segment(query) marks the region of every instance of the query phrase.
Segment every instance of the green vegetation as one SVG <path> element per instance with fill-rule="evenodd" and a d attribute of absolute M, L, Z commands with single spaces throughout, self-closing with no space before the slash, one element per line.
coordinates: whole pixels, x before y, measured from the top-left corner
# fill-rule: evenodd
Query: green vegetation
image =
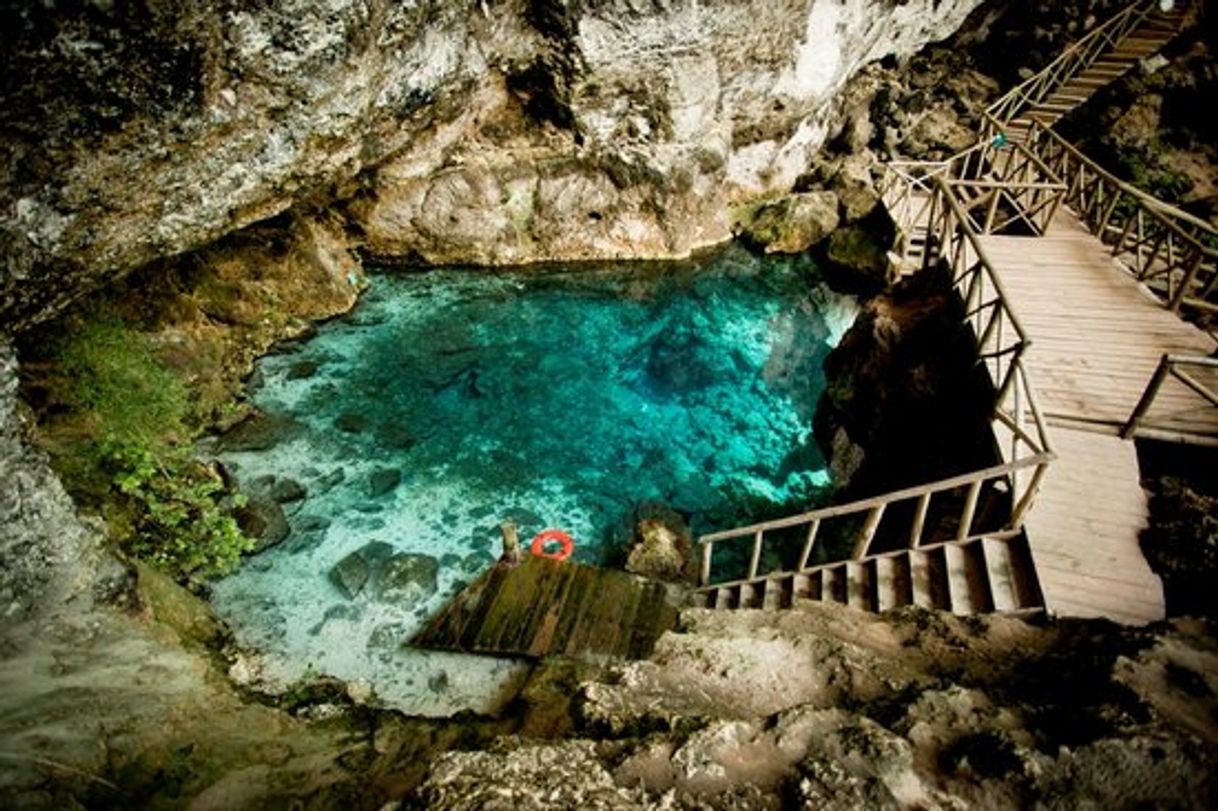
<path fill-rule="evenodd" d="M 104 442 L 102 446 L 103 459 L 113 473 L 112 484 L 125 499 L 128 510 L 119 540 L 128 552 L 177 577 L 198 574 L 212 576 L 232 571 L 242 554 L 253 549 L 253 541 L 244 535 L 226 506 L 226 501 L 239 508 L 245 502 L 239 494 L 227 500 L 225 485 L 212 470 L 191 457 L 180 446 L 158 453 L 141 444 Z"/>
<path fill-rule="evenodd" d="M 122 549 L 179 579 L 220 574 L 231 570 L 254 543 L 240 531 L 231 510 L 242 505 L 241 496 L 230 495 L 217 474 L 192 456 L 187 442 L 197 421 L 187 383 L 162 363 L 147 336 L 111 312 L 97 308 L 57 340 L 52 352 L 59 370 L 48 383 L 50 398 L 68 411 L 77 428 L 55 457 L 67 484 L 88 500 L 103 504 L 111 533 Z"/>
<path fill-rule="evenodd" d="M 1194 183 L 1187 175 L 1168 166 L 1163 157 L 1166 150 L 1156 139 L 1143 149 L 1118 150 L 1115 155 L 1117 165 L 1117 174 L 1125 178 L 1130 183 L 1157 198 L 1173 204 L 1179 202 L 1192 190 Z"/>
<path fill-rule="evenodd" d="M 171 442 L 182 435 L 189 415 L 189 399 L 186 384 L 159 361 L 146 337 L 112 313 L 100 310 L 86 316 L 83 324 L 60 339 L 57 349 L 62 373 L 53 392 L 60 401 L 88 416 L 96 436 L 115 442 L 154 446 Z"/>

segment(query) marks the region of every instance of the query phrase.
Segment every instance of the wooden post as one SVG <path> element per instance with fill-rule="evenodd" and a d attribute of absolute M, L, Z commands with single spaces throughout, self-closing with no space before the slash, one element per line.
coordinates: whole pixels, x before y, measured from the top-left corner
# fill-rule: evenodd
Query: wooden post
<path fill-rule="evenodd" d="M 701 558 L 699 576 L 699 585 L 706 586 L 709 582 L 710 578 L 713 541 L 702 541 Z"/>
<path fill-rule="evenodd" d="M 1170 312 L 1178 313 L 1181 303 L 1189 288 L 1195 279 L 1202 264 L 1204 254 L 1199 246 L 1196 250 L 1196 257 L 1181 281 L 1175 293 L 1170 300 L 1169 305 Z"/>
<path fill-rule="evenodd" d="M 932 492 L 927 492 L 919 497 L 910 533 L 909 544 L 910 548 L 916 548 L 920 544 L 927 514 L 932 495 Z"/>
<path fill-rule="evenodd" d="M 960 519 L 960 524 L 957 533 L 956 541 L 962 541 L 969 537 L 969 533 L 975 512 L 983 482 L 981 479 L 977 479 L 970 485 Z"/>
<path fill-rule="evenodd" d="M 860 531 L 852 556 L 853 560 L 859 560 L 866 556 L 869 546 L 875 535 L 885 510 L 886 504 L 882 502 L 871 508 Z"/>
<path fill-rule="evenodd" d="M 500 560 L 512 566 L 518 565 L 523 560 L 516 528 L 513 522 L 507 521 L 500 524 L 503 546 L 503 551 Z"/>
<path fill-rule="evenodd" d="M 1013 530 L 1019 529 L 1022 525 L 1027 512 L 1031 507 L 1033 503 L 1041 482 L 1048 469 L 1048 462 L 1037 465 L 1024 493 L 1019 499 L 1013 511 L 1007 528 Z"/>
<path fill-rule="evenodd" d="M 757 576 L 762 548 L 764 530 L 760 529 L 755 532 L 753 545 L 748 574 L 748 579 L 752 579 Z"/>
<path fill-rule="evenodd" d="M 1122 439 L 1130 439 L 1136 431 L 1139 422 L 1144 417 L 1166 377 L 1170 368 L 1170 356 L 1164 353 L 1152 378 L 1143 393 L 1133 412 L 1121 430 L 1120 435 Z"/>
<path fill-rule="evenodd" d="M 814 519 L 809 526 L 804 546 L 802 551 L 796 571 L 805 569 L 814 545 L 820 524 L 820 519 Z"/>

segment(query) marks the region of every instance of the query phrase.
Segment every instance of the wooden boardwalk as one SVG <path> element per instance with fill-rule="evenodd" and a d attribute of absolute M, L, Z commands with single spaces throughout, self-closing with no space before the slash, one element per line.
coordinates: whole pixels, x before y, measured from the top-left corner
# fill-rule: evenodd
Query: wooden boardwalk
<path fill-rule="evenodd" d="M 981 242 L 1005 287 L 1011 308 L 1017 313 L 1032 342 L 1024 360 L 1039 394 L 1041 410 L 1053 424 L 1116 434 L 1129 418 L 1164 354 L 1210 355 L 1218 345 L 1211 336 L 1165 309 L 1158 299 L 1116 264 L 1110 250 L 1093 237 L 1069 210 L 1061 210 L 1044 237 L 984 236 Z M 1218 438 L 1218 408 L 1183 386 L 1169 381 L 1157 396 L 1147 419 L 1158 428 Z"/>
<path fill-rule="evenodd" d="M 1110 618 L 1137 625 L 1164 617 L 1162 585 L 1141 554 L 1138 538 L 1147 521 L 1147 498 L 1141 487 L 1135 445 L 1116 436 L 1132 412 L 1164 353 L 1207 355 L 1215 350 L 1215 339 L 1175 315 L 1116 263 L 1109 250 L 1088 232 L 1072 212 L 1062 210 L 1043 237 L 985 236 L 981 241 L 1032 343 L 1024 358 L 1048 422 L 1058 459 L 1052 464 L 1026 524 L 1047 608 L 1060 615 Z M 1162 428 L 1218 436 L 1218 409 L 1183 386 L 1163 388 L 1149 416 Z"/>
<path fill-rule="evenodd" d="M 1150 570 L 1137 540 L 1147 521 L 1147 498 L 1139 483 L 1139 471 L 1134 443 L 1112 436 L 1065 428 L 1050 428 L 1059 458 L 1051 465 L 1037 500 L 1027 519 L 1026 529 L 1047 609 L 1061 616 L 1104 617 L 1128 624 L 1143 624 L 1164 618 L 1164 597 L 1159 577 Z"/>

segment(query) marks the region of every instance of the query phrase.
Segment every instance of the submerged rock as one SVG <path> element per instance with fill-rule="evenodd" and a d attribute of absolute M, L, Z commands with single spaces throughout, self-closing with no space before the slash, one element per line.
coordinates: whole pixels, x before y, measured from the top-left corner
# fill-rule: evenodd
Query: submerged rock
<path fill-rule="evenodd" d="M 375 498 L 385 496 L 397 489 L 402 479 L 402 473 L 400 469 L 394 468 L 381 468 L 370 473 L 368 481 L 368 489 L 369 495 Z"/>
<path fill-rule="evenodd" d="M 358 434 L 363 432 L 367 424 L 367 419 L 363 415 L 358 413 L 347 412 L 341 414 L 335 418 L 334 424 L 337 429 L 345 433 L 352 434 Z"/>
<path fill-rule="evenodd" d="M 436 593 L 438 586 L 438 563 L 434 557 L 417 553 L 397 553 L 381 564 L 376 579 L 376 599 L 384 603 L 391 603 L 406 609 L 424 601 Z"/>
<path fill-rule="evenodd" d="M 371 567 L 358 551 L 344 557 L 330 569 L 329 578 L 342 594 L 349 599 L 353 599 L 360 594 L 369 578 Z"/>
<path fill-rule="evenodd" d="M 299 360 L 289 368 L 286 376 L 288 380 L 295 380 L 308 379 L 314 376 L 317 372 L 319 368 L 319 363 L 313 360 Z"/>

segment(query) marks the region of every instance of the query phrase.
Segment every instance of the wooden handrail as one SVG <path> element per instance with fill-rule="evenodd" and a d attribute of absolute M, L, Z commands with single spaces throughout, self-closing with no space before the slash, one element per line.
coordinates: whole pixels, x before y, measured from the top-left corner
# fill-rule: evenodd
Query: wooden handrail
<path fill-rule="evenodd" d="M 1134 437 L 1145 422 L 1146 416 L 1166 379 L 1170 375 L 1213 405 L 1218 406 L 1218 392 L 1197 380 L 1179 368 L 1183 366 L 1194 366 L 1218 371 L 1218 358 L 1202 356 L 1191 356 L 1164 354 L 1136 406 L 1121 431 L 1121 437 L 1127 439 Z M 1182 441 L 1188 441 L 1190 436 L 1177 432 L 1177 438 Z M 1161 435 L 1166 432 L 1158 428 L 1157 433 Z"/>
<path fill-rule="evenodd" d="M 935 495 L 968 488 L 958 515 L 954 538 L 958 543 L 975 537 L 972 526 L 983 487 L 988 482 L 1004 482 L 1011 492 L 1011 513 L 1001 530 L 981 533 L 993 537 L 1018 533 L 1049 463 L 1055 458 L 1044 421 L 1021 358 L 1029 343 L 1025 329 L 1008 304 L 1008 296 L 966 211 L 955 196 L 959 185 L 947 177 L 953 161 L 905 163 L 913 171 L 928 167 L 932 173 L 921 177 L 903 173 L 900 165 L 891 169 L 893 181 L 905 184 L 906 191 L 915 184 L 932 194 L 922 212 L 927 240 L 921 259 L 924 270 L 943 256 L 950 262 L 954 284 L 965 305 L 965 320 L 973 326 L 979 361 L 986 365 L 996 392 L 992 419 L 1010 432 L 1011 444 L 1008 461 L 975 471 L 842 504 L 701 536 L 700 586 L 710 585 L 715 544 L 742 538 L 751 538 L 746 578 L 728 583 L 752 581 L 773 573 L 759 571 L 767 533 L 807 525 L 808 529 L 795 571 L 806 570 L 820 528 L 828 521 L 856 515 L 863 521 L 849 558 L 857 560 L 867 556 L 882 520 L 892 504 L 917 500 L 906 536 L 911 545 L 921 547 L 930 501 Z M 1019 477 L 1024 470 L 1032 470 L 1031 478 L 1021 487 Z M 1048 183 L 1046 187 L 1063 194 L 1064 185 Z M 1025 427 L 1025 412 L 1032 415 L 1031 429 Z"/>
<path fill-rule="evenodd" d="M 1041 138 L 1046 137 L 1054 141 L 1054 147 L 1065 150 L 1076 161 L 1087 166 L 1092 172 L 1101 177 L 1110 185 L 1118 188 L 1125 193 L 1142 201 L 1148 208 L 1156 210 L 1163 214 L 1165 218 L 1186 224 L 1218 239 L 1218 228 L 1205 220 L 1162 200 L 1114 175 L 1081 151 L 1051 127 L 1046 127 L 1038 121 L 1033 124 L 1034 135 L 1030 134 L 1028 143 L 1033 143 Z"/>
<path fill-rule="evenodd" d="M 1136 279 L 1148 283 L 1163 280 L 1163 289 L 1158 290 L 1166 307 L 1177 313 L 1183 305 L 1218 310 L 1218 305 L 1209 300 L 1218 285 L 1218 230 L 1208 223 L 1154 197 L 1113 175 L 1084 154 L 1053 130 L 1034 122 L 1029 130 L 1028 141 L 1063 175 L 1071 178 L 1065 198 L 1092 233 L 1112 248 L 1114 254 Z"/>
<path fill-rule="evenodd" d="M 1094 63 L 1101 55 L 1131 32 L 1156 6 L 1155 0 L 1144 0 L 1129 5 L 1064 49 L 1062 53 L 1036 74 L 1014 87 L 985 109 L 988 115 L 1004 124 L 1012 120 L 1028 106 L 1039 102 Z"/>
<path fill-rule="evenodd" d="M 699 542 L 714 542 L 755 535 L 760 532 L 779 530 L 858 513 L 870 512 L 873 508 L 970 485 L 977 481 L 1000 478 L 1012 470 L 1035 466 L 1043 461 L 1038 454 L 1009 463 L 993 466 L 924 484 L 913 486 L 844 504 L 825 507 L 799 514 L 700 536 Z"/>

